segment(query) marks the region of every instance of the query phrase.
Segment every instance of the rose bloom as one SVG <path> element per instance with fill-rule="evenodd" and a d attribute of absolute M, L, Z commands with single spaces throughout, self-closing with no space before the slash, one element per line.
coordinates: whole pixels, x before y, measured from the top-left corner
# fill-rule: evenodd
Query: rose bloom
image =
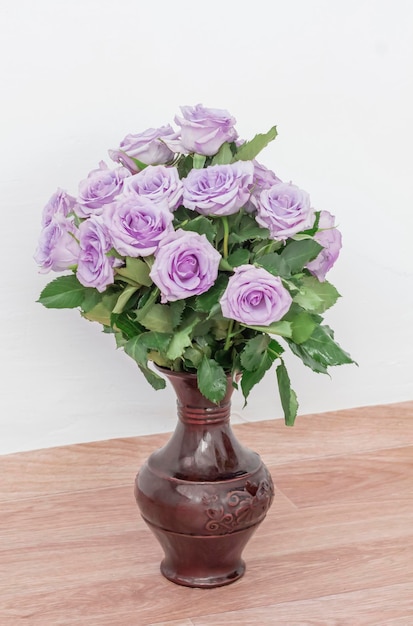
<path fill-rule="evenodd" d="M 122 191 L 124 180 L 131 173 L 125 168 L 121 167 L 111 171 L 103 161 L 99 163 L 99 169 L 92 170 L 86 179 L 80 182 L 79 187 L 79 192 L 76 209 L 75 210 L 79 217 L 86 218 L 92 215 L 100 215 L 105 205 L 113 201 Z"/>
<path fill-rule="evenodd" d="M 174 152 L 165 144 L 163 140 L 176 140 L 177 134 L 169 124 L 158 128 L 150 128 L 141 133 L 135 134 L 128 134 L 122 141 L 118 149 L 114 150 L 109 150 L 109 154 L 112 160 L 122 163 L 126 167 L 133 173 L 139 172 L 139 168 L 130 156 L 135 158 L 146 165 L 164 164 L 172 160 L 174 156 Z"/>
<path fill-rule="evenodd" d="M 161 302 L 176 301 L 206 292 L 214 283 L 218 274 L 218 268 L 221 256 L 215 248 L 210 244 L 205 235 L 200 235 L 194 232 L 179 229 L 164 239 L 155 256 L 155 260 L 150 273 L 151 278 L 161 291 Z"/>
<path fill-rule="evenodd" d="M 272 275 L 267 270 L 250 265 L 242 265 L 234 269 L 234 273 L 230 278 L 226 290 L 220 300 L 222 312 L 224 317 L 235 320 L 243 324 L 257 326 L 267 326 L 281 319 L 288 311 L 292 302 L 291 296 L 282 283 L 280 278 Z"/>
<path fill-rule="evenodd" d="M 183 191 L 183 187 L 182 182 L 179 177 L 178 170 L 174 167 L 167 167 L 160 165 L 149 166 L 140 172 L 132 176 L 125 181 L 123 193 L 126 196 L 144 196 L 155 202 L 167 202 L 170 210 L 173 211 L 181 204 Z"/>
<path fill-rule="evenodd" d="M 314 211 L 310 203 L 310 198 L 307 192 L 290 183 L 277 183 L 268 189 L 264 189 L 260 194 L 258 204 L 257 213 L 255 218 L 259 225 L 269 229 L 271 238 L 278 240 L 285 240 L 301 231 L 311 228 L 314 223 L 315 217 Z"/>
<path fill-rule="evenodd" d="M 234 127 L 236 120 L 226 110 L 207 108 L 199 104 L 193 107 L 189 106 L 180 107 L 182 112 L 182 117 L 176 116 L 175 121 L 181 128 L 181 142 L 186 151 L 208 156 L 216 154 L 223 143 L 234 141 L 238 136 Z"/>
<path fill-rule="evenodd" d="M 66 217 L 73 209 L 76 203 L 76 199 L 68 194 L 63 189 L 58 189 L 51 197 L 43 209 L 42 220 L 42 226 L 47 226 L 52 220 L 56 216 Z"/>
<path fill-rule="evenodd" d="M 317 277 L 320 282 L 324 282 L 327 272 L 332 268 L 338 257 L 342 244 L 342 239 L 340 231 L 334 227 L 335 221 L 335 217 L 327 211 L 321 211 L 318 228 L 320 229 L 313 237 L 323 248 L 314 260 L 307 264 L 307 268 L 313 275 Z"/>
<path fill-rule="evenodd" d="M 283 182 L 275 174 L 274 172 L 255 160 L 253 160 L 254 168 L 253 181 L 250 200 L 245 207 L 245 210 L 250 213 L 254 212 L 258 208 L 259 197 L 262 190 L 267 189 L 278 183 Z"/>
<path fill-rule="evenodd" d="M 106 287 L 114 282 L 114 274 L 113 267 L 116 262 L 116 258 L 105 255 L 112 247 L 112 243 L 107 230 L 100 217 L 93 216 L 80 224 L 79 229 L 80 254 L 78 260 L 77 277 L 80 283 L 87 287 L 94 287 L 100 292 L 104 291 Z"/>
<path fill-rule="evenodd" d="M 71 266 L 77 263 L 80 250 L 78 241 L 76 239 L 78 235 L 77 229 L 71 220 L 66 218 L 62 215 L 56 215 L 43 229 L 40 236 L 38 246 L 34 256 L 35 261 L 40 267 L 41 273 L 46 273 L 52 270 L 58 272 L 67 270 Z"/>
<path fill-rule="evenodd" d="M 200 169 L 192 169 L 183 181 L 184 190 L 183 199 L 184 206 L 204 215 L 226 216 L 237 212 L 243 207 L 250 197 L 250 189 L 253 179 L 253 163 L 249 161 L 240 161 L 233 164 L 225 165 L 215 165 Z"/>
<path fill-rule="evenodd" d="M 144 196 L 121 197 L 117 202 L 106 207 L 103 214 L 103 221 L 107 228 L 114 247 L 121 255 L 134 257 L 151 255 L 156 251 L 160 243 L 167 233 L 173 230 L 172 224 L 173 216 L 166 202 L 162 204 L 153 202 Z"/>

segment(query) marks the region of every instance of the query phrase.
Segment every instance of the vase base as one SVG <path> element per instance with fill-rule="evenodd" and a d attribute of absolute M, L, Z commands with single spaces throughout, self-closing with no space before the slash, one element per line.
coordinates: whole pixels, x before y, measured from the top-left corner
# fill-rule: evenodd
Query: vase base
<path fill-rule="evenodd" d="M 184 586 L 195 588 L 203 588 L 205 589 L 218 587 L 228 585 L 240 579 L 245 574 L 245 565 L 244 561 L 241 561 L 240 565 L 233 571 L 224 575 L 210 576 L 206 577 L 186 576 L 180 576 L 177 572 L 172 570 L 162 561 L 160 568 L 162 575 L 173 583 Z"/>

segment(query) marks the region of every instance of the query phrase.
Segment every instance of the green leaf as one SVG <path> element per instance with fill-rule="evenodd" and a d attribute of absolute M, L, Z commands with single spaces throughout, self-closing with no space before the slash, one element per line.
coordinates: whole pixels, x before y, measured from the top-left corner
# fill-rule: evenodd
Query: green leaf
<path fill-rule="evenodd" d="M 148 367 L 145 367 L 139 364 L 137 365 L 151 386 L 156 390 L 164 389 L 166 386 L 165 380 Z"/>
<path fill-rule="evenodd" d="M 264 359 L 266 355 L 268 346 L 271 340 L 270 336 L 264 333 L 262 333 L 247 341 L 240 355 L 242 367 L 249 371 L 253 371 L 261 368 Z"/>
<path fill-rule="evenodd" d="M 193 165 L 194 169 L 202 169 L 204 166 L 206 160 L 206 156 L 195 153 L 193 156 Z"/>
<path fill-rule="evenodd" d="M 199 321 L 198 317 L 194 314 L 185 322 L 183 327 L 175 331 L 166 353 L 166 356 L 172 361 L 182 356 L 186 348 L 192 344 L 191 333 Z"/>
<path fill-rule="evenodd" d="M 233 252 L 228 256 L 227 260 L 231 267 L 237 267 L 249 263 L 250 257 L 250 253 L 247 249 L 239 248 Z"/>
<path fill-rule="evenodd" d="M 160 292 L 159 288 L 156 288 L 150 291 L 141 298 L 139 302 L 139 307 L 136 313 L 136 320 L 140 322 L 148 313 L 150 309 L 154 304 L 159 296 Z"/>
<path fill-rule="evenodd" d="M 301 241 L 292 241 L 286 245 L 281 254 L 282 259 L 286 262 L 292 274 L 301 272 L 306 264 L 315 258 L 323 248 L 319 243 L 312 239 L 306 239 Z"/>
<path fill-rule="evenodd" d="M 139 285 L 150 286 L 153 284 L 151 279 L 149 275 L 150 270 L 148 266 L 145 262 L 138 258 L 126 257 L 126 266 L 124 267 L 116 268 L 116 274 L 118 275 L 132 280 Z"/>
<path fill-rule="evenodd" d="M 247 398 L 251 390 L 263 377 L 266 372 L 272 365 L 274 361 L 285 351 L 276 341 L 271 339 L 267 334 L 260 334 L 248 341 L 240 355 L 240 360 L 243 371 L 241 381 L 241 387 L 246 404 Z"/>
<path fill-rule="evenodd" d="M 89 289 L 85 289 L 85 296 L 83 301 L 81 305 L 82 311 L 85 313 L 92 310 L 98 304 L 102 301 L 104 295 L 96 289 L 92 288 L 87 288 Z M 117 297 L 115 293 L 115 302 Z"/>
<path fill-rule="evenodd" d="M 236 154 L 233 159 L 233 161 L 243 160 L 244 161 L 252 161 L 268 144 L 270 142 L 276 138 L 277 134 L 277 129 L 275 125 L 265 134 L 258 134 L 251 140 L 245 143 L 238 147 Z"/>
<path fill-rule="evenodd" d="M 236 230 L 231 230 L 229 237 L 229 243 L 232 244 L 242 243 L 249 240 L 258 239 L 258 240 L 269 239 L 270 234 L 268 229 L 260 227 L 253 216 L 246 214 L 244 214 Z"/>
<path fill-rule="evenodd" d="M 181 179 L 186 177 L 193 167 L 193 158 L 190 154 L 186 156 L 182 156 L 179 160 L 177 164 L 177 168 L 178 170 L 179 176 Z"/>
<path fill-rule="evenodd" d="M 280 254 L 276 253 L 273 253 L 264 255 L 256 260 L 256 264 L 262 267 L 272 274 L 276 276 L 289 277 L 291 273 L 289 266 L 285 260 Z"/>
<path fill-rule="evenodd" d="M 55 279 L 51 282 L 43 289 L 37 302 L 41 303 L 47 308 L 55 308 L 59 309 L 64 308 L 74 308 L 82 306 L 88 288 L 85 287 L 80 283 L 75 275 L 71 274 L 71 275 L 62 276 Z"/>
<path fill-rule="evenodd" d="M 160 353 L 164 353 L 166 352 L 172 338 L 172 333 L 154 332 L 150 332 L 146 332 L 141 334 L 139 338 L 139 343 L 144 346 L 148 350 L 154 350 Z"/>
<path fill-rule="evenodd" d="M 279 335 L 284 337 L 291 338 L 292 336 L 292 326 L 290 322 L 286 321 L 279 321 L 267 326 L 257 326 L 242 324 L 241 325 L 254 330 L 265 333 Z"/>
<path fill-rule="evenodd" d="M 299 313 L 293 317 L 289 321 L 291 322 L 292 334 L 292 339 L 295 343 L 300 344 L 304 342 L 309 339 L 313 332 L 316 326 L 316 323 L 311 315 L 304 311 Z"/>
<path fill-rule="evenodd" d="M 296 393 L 291 387 L 290 379 L 286 368 L 283 362 L 276 369 L 278 385 L 282 407 L 284 412 L 285 424 L 288 426 L 293 426 L 298 410 L 298 403 Z"/>
<path fill-rule="evenodd" d="M 122 312 L 133 294 L 135 294 L 138 288 L 134 286 L 128 285 L 124 289 L 119 296 L 113 309 L 113 313 L 118 314 Z"/>
<path fill-rule="evenodd" d="M 349 354 L 342 349 L 334 340 L 334 335 L 332 330 L 327 326 L 317 326 L 314 331 L 311 337 L 303 344 L 312 357 L 317 361 L 328 366 L 334 366 L 355 363 Z"/>
<path fill-rule="evenodd" d="M 83 311 L 82 316 L 91 321 L 95 321 L 105 326 L 109 327 L 111 326 L 112 312 L 118 298 L 118 292 L 110 293 L 109 289 L 109 293 L 100 294 L 100 301 L 93 307 L 87 311 L 84 310 L 84 302 L 82 306 Z"/>
<path fill-rule="evenodd" d="M 215 305 L 216 305 L 223 294 L 227 286 L 229 280 L 228 276 L 224 274 L 220 274 L 212 287 L 208 291 L 203 293 L 196 297 L 196 302 L 195 306 L 197 311 L 202 312 L 209 313 Z"/>
<path fill-rule="evenodd" d="M 186 231 L 192 231 L 197 233 L 201 235 L 205 235 L 211 244 L 213 242 L 216 235 L 216 227 L 207 217 L 203 216 L 198 216 L 181 225 L 181 228 Z"/>
<path fill-rule="evenodd" d="M 289 342 L 290 347 L 294 354 L 300 357 L 304 364 L 308 366 L 315 371 L 321 373 L 327 373 L 328 366 L 336 366 L 344 364 L 350 364 L 355 362 L 348 353 L 343 350 L 334 340 L 333 331 L 327 326 L 316 326 L 310 338 L 304 342 L 297 346 Z"/>
<path fill-rule="evenodd" d="M 207 399 L 216 404 L 217 404 L 225 397 L 227 389 L 227 378 L 223 369 L 215 360 L 204 357 L 201 362 L 197 371 L 197 377 L 198 387 L 201 392 Z"/>
<path fill-rule="evenodd" d="M 245 370 L 242 374 L 241 383 L 241 389 L 243 394 L 244 400 L 244 408 L 247 403 L 247 399 L 253 387 L 261 381 L 264 375 L 272 365 L 273 361 L 269 359 L 267 355 L 266 356 L 262 368 L 252 371 Z"/>
<path fill-rule="evenodd" d="M 222 144 L 219 150 L 212 160 L 210 165 L 223 164 L 229 164 L 232 162 L 233 156 L 231 148 L 229 142 L 224 142 L 226 143 Z"/>
<path fill-rule="evenodd" d="M 310 312 L 317 313 L 322 313 L 333 305 L 335 304 L 340 295 L 334 286 L 327 281 L 321 282 L 314 276 L 304 276 L 298 284 L 299 288 L 299 293 L 294 296 L 293 300 L 303 308 Z"/>
<path fill-rule="evenodd" d="M 165 333 L 171 333 L 173 329 L 171 311 L 168 305 L 164 305 L 155 303 L 151 306 L 143 317 L 140 317 L 140 323 L 146 328 L 151 331 L 155 331 Z"/>
<path fill-rule="evenodd" d="M 131 318 L 131 314 L 128 310 L 128 312 L 124 312 L 118 315 L 112 313 L 110 320 L 110 325 L 114 328 L 120 331 L 124 337 L 128 340 L 146 331 L 138 322 Z"/>
<path fill-rule="evenodd" d="M 167 345 L 170 340 L 170 336 L 164 335 L 160 333 L 150 333 L 144 333 L 129 340 L 124 346 L 125 353 L 135 360 L 146 379 L 155 389 L 160 389 L 165 388 L 166 384 L 164 379 L 151 370 L 148 366 L 147 359 L 148 350 L 152 349 L 160 351 L 165 350 Z"/>
<path fill-rule="evenodd" d="M 171 321 L 173 329 L 180 325 L 182 318 L 183 313 L 186 306 L 186 300 L 178 300 L 170 303 L 169 305 L 171 313 Z"/>

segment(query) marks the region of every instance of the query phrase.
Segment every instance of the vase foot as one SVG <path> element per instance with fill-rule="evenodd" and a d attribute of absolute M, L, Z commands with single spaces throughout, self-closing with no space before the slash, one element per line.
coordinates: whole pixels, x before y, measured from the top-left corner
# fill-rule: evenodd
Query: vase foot
<path fill-rule="evenodd" d="M 224 535 L 208 536 L 197 536 L 174 533 L 148 524 L 163 548 L 165 556 L 161 564 L 161 573 L 169 580 L 177 584 L 190 587 L 211 588 L 230 584 L 242 577 L 245 571 L 245 564 L 241 556 L 242 551 L 254 531 L 255 527 Z"/>
<path fill-rule="evenodd" d="M 228 585 L 240 579 L 245 574 L 245 564 L 242 560 L 238 568 L 224 575 L 211 575 L 206 577 L 186 576 L 182 576 L 170 568 L 162 561 L 160 568 L 161 572 L 165 578 L 176 584 L 194 588 L 205 588 L 205 589 Z"/>

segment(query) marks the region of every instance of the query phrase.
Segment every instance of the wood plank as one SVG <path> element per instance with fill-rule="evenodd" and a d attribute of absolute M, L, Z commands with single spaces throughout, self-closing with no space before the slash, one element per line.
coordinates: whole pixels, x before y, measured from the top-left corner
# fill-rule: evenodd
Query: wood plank
<path fill-rule="evenodd" d="M 413 584 L 402 584 L 323 597 L 302 601 L 268 605 L 248 610 L 242 610 L 215 614 L 193 618 L 192 622 L 193 626 L 275 626 L 347 626 L 411 626 L 413 622 Z"/>

